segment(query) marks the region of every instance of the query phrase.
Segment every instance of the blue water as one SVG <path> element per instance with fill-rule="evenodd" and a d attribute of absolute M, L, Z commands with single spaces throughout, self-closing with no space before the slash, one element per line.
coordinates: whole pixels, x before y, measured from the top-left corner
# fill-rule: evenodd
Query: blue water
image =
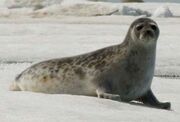
<path fill-rule="evenodd" d="M 180 3 L 180 0 L 142 0 L 145 2 L 167 2 Z M 99 0 L 100 1 L 113 2 L 121 2 L 121 0 Z M 97 1 L 98 1 L 98 0 L 97 0 Z"/>

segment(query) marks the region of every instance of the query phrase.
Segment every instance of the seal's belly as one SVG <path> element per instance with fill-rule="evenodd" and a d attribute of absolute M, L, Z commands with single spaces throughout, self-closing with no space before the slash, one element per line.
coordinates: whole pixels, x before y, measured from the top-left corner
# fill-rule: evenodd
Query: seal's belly
<path fill-rule="evenodd" d="M 29 73 L 24 72 L 17 82 L 18 83 L 21 90 L 26 91 L 30 91 L 47 93 L 58 94 L 66 94 L 85 95 L 94 95 L 96 90 L 92 83 L 89 81 L 91 81 L 91 77 L 86 76 L 88 75 L 83 76 L 82 77 L 82 72 L 78 71 L 79 74 L 81 74 L 81 75 L 77 75 L 77 72 L 71 71 L 67 71 L 64 75 L 62 72 L 54 74 L 50 74 L 49 72 L 42 71 L 44 72 L 40 72 L 36 73 L 35 72 Z"/>

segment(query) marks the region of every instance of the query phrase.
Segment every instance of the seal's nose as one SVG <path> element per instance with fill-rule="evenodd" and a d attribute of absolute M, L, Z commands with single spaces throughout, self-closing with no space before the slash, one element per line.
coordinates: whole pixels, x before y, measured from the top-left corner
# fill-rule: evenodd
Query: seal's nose
<path fill-rule="evenodd" d="M 146 31 L 147 34 L 151 34 L 152 32 L 149 30 Z"/>
<path fill-rule="evenodd" d="M 151 30 L 147 30 L 145 33 L 147 34 L 145 35 L 148 35 L 153 36 L 153 32 Z"/>

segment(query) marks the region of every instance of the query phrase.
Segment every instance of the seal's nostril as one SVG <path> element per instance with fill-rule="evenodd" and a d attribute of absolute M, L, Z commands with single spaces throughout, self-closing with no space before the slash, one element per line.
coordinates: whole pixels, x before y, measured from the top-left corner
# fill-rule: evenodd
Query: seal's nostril
<path fill-rule="evenodd" d="M 147 34 L 151 34 L 152 32 L 149 30 L 146 31 Z"/>
<path fill-rule="evenodd" d="M 145 35 L 148 35 L 153 36 L 153 32 L 151 30 L 147 30 L 145 33 L 147 34 Z"/>

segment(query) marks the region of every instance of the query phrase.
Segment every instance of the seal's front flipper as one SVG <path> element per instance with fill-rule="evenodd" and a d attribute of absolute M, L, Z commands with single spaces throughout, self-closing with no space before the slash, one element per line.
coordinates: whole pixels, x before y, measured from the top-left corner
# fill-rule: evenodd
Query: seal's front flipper
<path fill-rule="evenodd" d="M 99 98 L 103 98 L 107 99 L 116 100 L 120 101 L 120 96 L 117 94 L 111 94 L 107 93 L 102 90 L 98 90 L 97 88 L 96 93 L 98 97 Z"/>
<path fill-rule="evenodd" d="M 140 101 L 144 103 L 145 104 L 153 106 L 159 108 L 164 109 L 168 109 L 168 111 L 171 107 L 171 106 L 170 102 L 165 102 L 163 103 L 158 101 L 157 98 L 156 98 L 151 90 L 149 90 L 146 94 L 139 98 L 138 97 L 138 101 Z"/>

